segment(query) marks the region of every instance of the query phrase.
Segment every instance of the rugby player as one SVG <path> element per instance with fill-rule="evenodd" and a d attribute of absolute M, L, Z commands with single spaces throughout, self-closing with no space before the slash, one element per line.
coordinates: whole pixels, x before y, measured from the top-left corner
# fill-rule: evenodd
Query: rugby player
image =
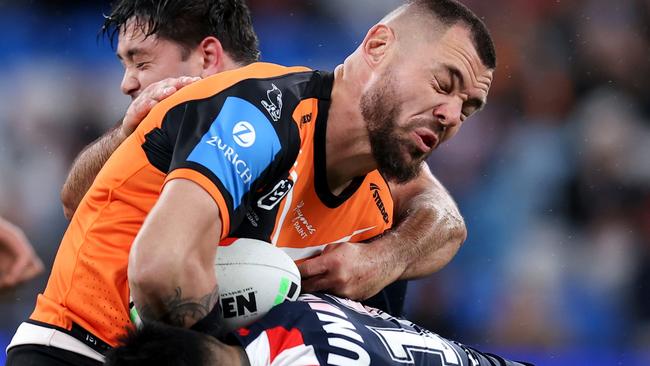
<path fill-rule="evenodd" d="M 198 332 L 153 322 L 136 330 L 123 340 L 124 344 L 108 352 L 106 365 L 113 366 L 183 365 L 212 366 L 225 365 L 232 366 L 247 365 L 262 366 L 341 365 L 378 365 L 481 366 L 513 366 L 530 364 L 506 360 L 494 354 L 484 353 L 455 341 L 446 339 L 407 320 L 395 317 L 378 309 L 365 306 L 360 303 L 325 294 L 303 294 L 297 301 L 281 303 L 261 319 L 248 327 L 241 328 L 231 333 L 222 341 Z"/>

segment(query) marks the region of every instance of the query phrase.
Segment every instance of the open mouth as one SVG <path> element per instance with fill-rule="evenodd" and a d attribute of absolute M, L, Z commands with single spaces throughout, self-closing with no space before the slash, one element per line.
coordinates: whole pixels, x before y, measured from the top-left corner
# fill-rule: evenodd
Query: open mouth
<path fill-rule="evenodd" d="M 427 129 L 418 129 L 414 131 L 414 138 L 417 146 L 422 152 L 427 153 L 435 149 L 438 143 L 438 137 L 434 133 Z"/>

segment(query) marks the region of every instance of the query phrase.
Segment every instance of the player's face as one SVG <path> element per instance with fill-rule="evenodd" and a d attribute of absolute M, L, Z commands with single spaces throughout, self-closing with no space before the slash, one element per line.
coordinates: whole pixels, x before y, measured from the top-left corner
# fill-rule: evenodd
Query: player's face
<path fill-rule="evenodd" d="M 120 60 L 124 68 L 124 75 L 121 85 L 121 89 L 124 94 L 129 95 L 134 99 L 150 84 L 170 77 L 191 76 L 201 76 L 202 68 L 194 54 L 184 57 L 182 47 L 174 42 L 159 38 L 154 35 L 145 38 L 141 29 L 135 26 L 134 21 L 129 21 L 124 29 L 119 35 L 118 41 L 117 56 Z"/>
<path fill-rule="evenodd" d="M 484 106 L 492 79 L 492 70 L 487 69 L 480 60 L 471 40 L 469 31 L 460 26 L 453 26 L 440 38 L 433 42 L 420 43 L 409 53 L 406 45 L 406 51 L 394 58 L 374 84 L 361 97 L 361 111 L 367 123 L 372 151 L 379 169 L 388 179 L 398 182 L 404 182 L 416 177 L 421 164 L 431 152 L 443 142 L 455 136 L 463 121 Z"/>

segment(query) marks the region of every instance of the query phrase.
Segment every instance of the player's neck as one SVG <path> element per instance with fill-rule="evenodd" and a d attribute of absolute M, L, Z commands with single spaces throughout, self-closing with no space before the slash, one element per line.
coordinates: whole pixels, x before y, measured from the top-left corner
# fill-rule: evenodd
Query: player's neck
<path fill-rule="evenodd" d="M 347 66 L 339 65 L 334 72 L 335 78 L 332 94 L 332 102 L 329 110 L 326 134 L 326 164 L 328 184 L 332 193 L 337 195 L 347 186 L 353 178 L 364 175 L 377 168 L 371 152 L 368 134 L 359 106 L 362 85 L 351 78 L 347 78 L 345 72 Z"/>

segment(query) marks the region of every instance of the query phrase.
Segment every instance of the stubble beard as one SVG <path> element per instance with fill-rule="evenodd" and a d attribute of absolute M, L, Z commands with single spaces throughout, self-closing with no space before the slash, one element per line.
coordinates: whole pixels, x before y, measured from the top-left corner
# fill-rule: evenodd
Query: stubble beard
<path fill-rule="evenodd" d="M 415 178 L 420 173 L 420 166 L 424 157 L 412 141 L 399 135 L 396 122 L 401 110 L 399 103 L 394 91 L 392 74 L 385 73 L 381 81 L 363 94 L 360 101 L 361 113 L 365 121 L 371 148 L 371 152 L 377 164 L 379 172 L 388 180 L 397 183 L 405 183 Z M 410 164 L 406 159 L 407 154 L 412 157 Z"/>

